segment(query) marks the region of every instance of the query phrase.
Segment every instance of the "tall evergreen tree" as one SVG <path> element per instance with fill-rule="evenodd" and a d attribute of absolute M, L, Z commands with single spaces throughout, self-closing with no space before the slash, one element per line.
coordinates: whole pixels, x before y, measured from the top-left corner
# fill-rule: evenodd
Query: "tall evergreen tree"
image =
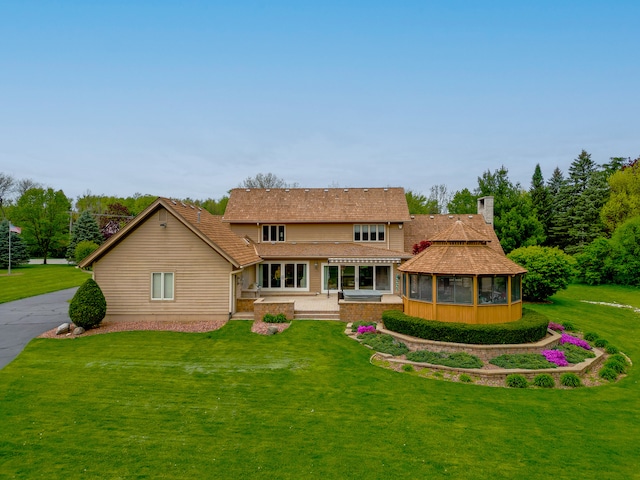
<path fill-rule="evenodd" d="M 463 190 L 457 191 L 447 205 L 447 209 L 450 214 L 472 214 L 477 213 L 477 196 L 473 194 L 466 187 Z"/>
<path fill-rule="evenodd" d="M 90 241 L 100 245 L 103 241 L 103 236 L 93 215 L 88 211 L 84 211 L 78 219 L 73 228 L 70 241 L 66 253 L 67 260 L 72 261 L 75 259 L 75 251 L 77 244 L 83 241 Z"/>
<path fill-rule="evenodd" d="M 479 196 L 485 196 L 490 195 L 494 197 L 494 228 L 502 246 L 506 253 L 522 246 L 536 245 L 544 241 L 544 230 L 534 211 L 529 193 L 521 189 L 519 184 L 513 184 L 508 177 L 508 170 L 503 166 L 494 172 L 486 171 L 482 177 L 478 177 L 478 188 L 475 193 Z"/>
<path fill-rule="evenodd" d="M 26 247 L 20 235 L 14 232 L 9 233 L 10 222 L 6 220 L 2 220 L 0 223 L 0 268 L 5 269 L 9 267 L 9 235 L 11 235 L 10 245 L 11 251 L 11 268 L 14 268 L 29 261 L 29 255 Z"/>
<path fill-rule="evenodd" d="M 533 174 L 530 191 L 531 201 L 534 209 L 535 209 L 538 219 L 542 225 L 544 232 L 546 238 L 548 234 L 551 214 L 551 206 L 549 189 L 545 184 L 540 165 L 541 164 L 537 164 Z"/>
<path fill-rule="evenodd" d="M 549 222 L 547 228 L 545 245 L 563 248 L 566 240 L 568 227 L 563 212 L 565 207 L 561 207 L 565 202 L 563 187 L 566 181 L 562 172 L 557 166 L 547 183 L 547 188 L 550 206 L 549 211 Z"/>

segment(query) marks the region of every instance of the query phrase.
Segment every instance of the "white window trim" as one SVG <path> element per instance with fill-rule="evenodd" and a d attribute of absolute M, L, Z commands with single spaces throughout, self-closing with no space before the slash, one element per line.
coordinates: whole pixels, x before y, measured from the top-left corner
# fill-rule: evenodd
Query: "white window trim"
<path fill-rule="evenodd" d="M 152 272 L 150 275 L 150 286 L 151 288 L 150 293 L 150 297 L 152 301 L 173 301 L 175 298 L 175 272 Z M 160 297 L 157 298 L 153 296 L 153 279 L 156 274 L 161 275 L 161 281 L 160 283 L 161 293 Z M 173 295 L 169 298 L 165 298 L 165 294 L 164 290 L 165 286 L 165 275 L 171 274 L 172 278 L 172 289 Z"/>
<path fill-rule="evenodd" d="M 387 233 L 385 224 L 353 224 L 353 242 L 361 242 L 382 243 L 386 242 Z M 376 240 L 371 240 L 371 227 L 376 227 Z M 364 230 L 366 226 L 367 235 L 368 239 L 363 241 Z M 359 230 L 360 239 L 356 239 L 356 228 L 360 229 Z M 382 232 L 384 238 L 380 239 L 380 227 L 382 227 Z"/>
<path fill-rule="evenodd" d="M 380 266 L 385 266 L 389 267 L 389 273 L 390 277 L 389 282 L 389 290 L 378 290 L 384 293 L 394 293 L 394 271 L 393 264 L 364 263 L 350 264 L 355 266 L 355 289 L 359 290 L 359 267 L 364 266 L 369 266 L 374 267 L 373 271 L 374 279 L 374 287 L 377 287 L 377 275 L 375 267 Z M 327 289 L 325 287 L 325 266 L 338 266 L 338 290 L 331 289 L 328 293 L 335 293 L 341 290 L 340 286 L 342 283 L 342 269 L 340 268 L 344 264 L 336 263 L 328 263 L 324 262 L 319 267 L 321 271 L 321 293 L 327 293 Z"/>
<path fill-rule="evenodd" d="M 282 224 L 261 224 L 260 236 L 261 242 L 267 243 L 284 242 L 286 241 L 286 225 Z M 271 238 L 271 227 L 276 227 L 276 238 Z M 278 240 L 280 227 L 282 227 L 283 233 L 283 240 Z M 267 228 L 269 238 L 266 241 L 264 238 L 264 232 L 263 234 L 265 228 Z"/>
<path fill-rule="evenodd" d="M 308 292 L 310 289 L 310 262 L 292 260 L 288 261 L 265 261 L 260 264 L 261 266 L 266 264 L 273 265 L 280 265 L 281 276 L 283 271 L 285 271 L 285 264 L 305 265 L 306 272 L 306 287 L 284 287 L 284 280 L 281 278 L 281 287 L 269 287 L 262 285 L 261 281 L 260 268 L 256 268 L 256 284 L 260 285 L 261 291 L 272 292 L 279 292 L 283 291 L 288 292 Z"/>

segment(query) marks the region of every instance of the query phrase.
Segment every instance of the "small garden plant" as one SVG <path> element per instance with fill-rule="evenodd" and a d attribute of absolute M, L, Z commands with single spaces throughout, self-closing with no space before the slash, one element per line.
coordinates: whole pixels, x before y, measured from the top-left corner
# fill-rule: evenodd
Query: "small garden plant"
<path fill-rule="evenodd" d="M 573 373 L 569 372 L 561 375 L 560 382 L 562 386 L 570 387 L 573 388 L 582 386 L 582 383 L 579 377 Z"/>
<path fill-rule="evenodd" d="M 489 363 L 505 369 L 515 369 L 519 368 L 524 369 L 536 369 L 557 368 L 556 364 L 548 361 L 542 354 L 505 354 L 491 359 Z"/>
<path fill-rule="evenodd" d="M 528 383 L 526 379 L 523 375 L 519 374 L 511 374 L 506 377 L 506 385 L 511 388 L 528 388 Z"/>
<path fill-rule="evenodd" d="M 375 328 L 377 324 L 376 322 L 370 321 L 357 321 L 352 323 L 351 327 L 351 331 L 353 332 L 357 332 L 359 328 L 360 327 L 365 326 L 367 327 L 371 326 Z"/>
<path fill-rule="evenodd" d="M 362 342 L 362 343 L 369 346 L 374 350 L 381 353 L 387 353 L 395 356 L 405 355 L 409 350 L 405 344 L 396 340 L 391 335 L 385 334 L 365 333 L 357 336 Z"/>
<path fill-rule="evenodd" d="M 533 381 L 533 385 L 542 388 L 555 388 L 555 382 L 553 378 L 550 374 L 543 373 L 535 376 Z"/>
<path fill-rule="evenodd" d="M 481 360 L 477 357 L 464 352 L 451 353 L 439 352 L 434 352 L 427 350 L 417 350 L 419 351 L 410 352 L 406 354 L 407 359 L 412 361 L 437 365 L 442 365 L 457 368 L 482 368 L 483 364 Z"/>
<path fill-rule="evenodd" d="M 287 323 L 288 321 L 285 314 L 284 313 L 274 314 L 273 314 L 268 313 L 263 316 L 263 322 L 268 323 Z"/>

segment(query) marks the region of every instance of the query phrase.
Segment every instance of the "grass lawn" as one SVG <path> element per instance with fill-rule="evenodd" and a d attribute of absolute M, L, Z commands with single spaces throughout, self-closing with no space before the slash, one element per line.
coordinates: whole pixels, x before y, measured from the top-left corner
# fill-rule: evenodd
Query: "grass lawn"
<path fill-rule="evenodd" d="M 250 334 L 250 321 L 232 321 L 219 331 L 201 335 L 166 332 L 128 332 L 66 340 L 34 339 L 16 360 L 0 371 L 0 478 L 291 478 L 355 478 L 378 479 L 405 478 L 582 478 L 640 478 L 637 464 L 640 457 L 640 369 L 633 367 L 628 377 L 603 387 L 565 390 L 495 388 L 426 379 L 373 366 L 369 362 L 371 351 L 343 335 L 343 323 L 297 321 L 281 335 L 268 337 Z M 636 361 L 640 358 L 640 318 L 634 311 L 581 303 L 581 299 L 639 303 L 639 289 L 573 286 L 555 297 L 552 305 L 532 305 L 555 321 L 571 320 L 582 330 L 598 332 Z"/>
<path fill-rule="evenodd" d="M 50 264 L 52 265 L 27 265 L 11 269 L 11 275 L 7 275 L 7 270 L 0 270 L 0 303 L 2 303 L 74 287 L 81 285 L 92 274 L 82 271 L 74 266 L 66 265 Z"/>

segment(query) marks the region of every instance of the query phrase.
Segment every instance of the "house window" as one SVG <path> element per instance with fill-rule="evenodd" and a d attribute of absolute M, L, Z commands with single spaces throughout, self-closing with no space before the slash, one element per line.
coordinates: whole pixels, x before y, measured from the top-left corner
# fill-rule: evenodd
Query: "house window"
<path fill-rule="evenodd" d="M 440 303 L 467 304 L 473 304 L 473 277 L 469 276 L 437 276 L 437 302 Z"/>
<path fill-rule="evenodd" d="M 285 242 L 285 225 L 262 225 L 262 242 Z"/>
<path fill-rule="evenodd" d="M 259 274 L 260 284 L 263 289 L 290 289 L 307 290 L 308 288 L 307 279 L 308 263 L 264 263 L 259 265 Z"/>
<path fill-rule="evenodd" d="M 432 302 L 432 275 L 410 274 L 410 298 L 430 302 Z"/>
<path fill-rule="evenodd" d="M 516 302 L 521 300 L 521 283 L 522 275 L 514 275 L 511 280 L 511 299 L 512 303 Z"/>
<path fill-rule="evenodd" d="M 174 274 L 170 272 L 162 272 L 160 273 L 152 273 L 151 284 L 151 296 L 152 300 L 174 300 Z"/>
<path fill-rule="evenodd" d="M 507 304 L 507 288 L 508 280 L 506 276 L 482 276 L 478 278 L 478 305 L 495 304 Z"/>
<path fill-rule="evenodd" d="M 358 225 L 354 225 L 354 241 L 361 242 L 385 242 L 385 224 L 369 225 L 364 224 L 360 225 L 356 224 Z"/>

